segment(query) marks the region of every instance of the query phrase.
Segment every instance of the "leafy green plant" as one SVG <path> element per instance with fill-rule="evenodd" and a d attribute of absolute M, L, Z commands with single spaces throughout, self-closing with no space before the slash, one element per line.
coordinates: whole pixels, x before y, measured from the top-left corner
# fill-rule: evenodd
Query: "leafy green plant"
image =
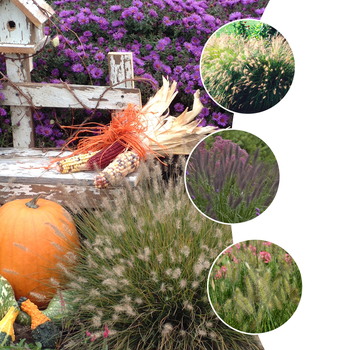
<path fill-rule="evenodd" d="M 27 349 L 35 350 L 39 350 L 43 349 L 41 344 L 40 343 L 30 344 L 26 343 L 26 339 L 21 339 L 18 343 L 8 346 L 3 347 L 2 349 L 5 350 L 29 350 Z M 45 350 L 49 350 L 51 349 L 47 349 Z"/>
<path fill-rule="evenodd" d="M 228 247 L 218 258 L 212 268 L 208 282 L 208 289 L 210 300 L 215 311 L 222 320 L 232 327 L 238 330 L 251 333 L 260 333 L 270 331 L 280 326 L 289 320 L 297 308 L 301 297 L 302 285 L 301 274 L 296 264 L 289 254 L 280 247 L 269 242 L 259 241 L 248 241 Z"/>
<path fill-rule="evenodd" d="M 266 39 L 273 35 L 275 35 L 277 31 L 272 27 L 262 22 L 255 20 L 239 20 L 241 21 L 236 21 L 228 24 L 219 29 L 214 35 L 219 36 L 222 34 L 227 34 L 231 35 L 232 34 L 236 36 L 240 36 L 246 39 L 254 38 L 259 39 L 257 38 L 262 38 Z"/>
<path fill-rule="evenodd" d="M 293 80 L 295 67 L 293 54 L 289 45 L 282 35 L 278 34 L 266 39 L 262 36 L 246 38 L 235 34 L 223 34 L 218 37 L 213 36 L 209 41 L 203 52 L 201 63 L 202 78 L 207 91 L 215 101 L 223 107 L 236 112 L 249 113 L 261 112 L 277 104 L 288 92 Z"/>
<path fill-rule="evenodd" d="M 150 159 L 141 167 L 138 186 L 132 188 L 127 185 L 96 206 L 96 210 L 79 212 L 76 222 L 82 237 L 82 247 L 71 268 L 58 267 L 67 280 L 66 288 L 73 299 L 74 312 L 69 316 L 69 335 L 62 345 L 63 349 L 86 349 L 85 341 L 87 333 L 92 341 L 88 342 L 91 349 L 100 349 L 105 345 L 112 349 L 150 350 L 159 349 L 199 350 L 257 349 L 261 349 L 258 340 L 251 336 L 232 331 L 217 318 L 208 301 L 206 290 L 206 280 L 211 263 L 227 242 L 232 242 L 231 228 L 206 219 L 191 205 L 185 191 L 183 173 L 186 160 L 179 158 L 176 163 L 171 164 L 172 172 L 165 182 L 158 160 L 154 162 Z M 108 326 L 108 336 L 104 337 L 103 328 Z M 76 206 L 76 199 L 70 204 L 72 211 Z"/>
<path fill-rule="evenodd" d="M 276 161 L 268 163 L 259 160 L 259 148 L 256 148 L 254 154 L 249 154 L 235 143 L 228 140 L 223 141 L 219 139 L 207 150 L 205 140 L 200 143 L 192 153 L 186 169 L 186 182 L 188 193 L 196 207 L 203 213 L 213 219 L 225 223 L 237 223 L 251 220 L 264 212 L 271 203 L 277 192 L 279 181 L 279 169 Z"/>

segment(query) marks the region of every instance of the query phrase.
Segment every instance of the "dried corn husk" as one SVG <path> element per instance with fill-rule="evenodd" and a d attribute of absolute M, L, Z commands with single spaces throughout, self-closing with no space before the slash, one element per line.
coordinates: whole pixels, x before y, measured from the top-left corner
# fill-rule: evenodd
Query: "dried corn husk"
<path fill-rule="evenodd" d="M 144 142 L 151 147 L 152 150 L 159 153 L 170 152 L 174 154 L 189 154 L 193 148 L 204 136 L 209 134 L 218 129 L 213 126 L 209 126 L 201 127 L 197 125 L 201 122 L 195 119 L 201 111 L 203 106 L 200 100 L 200 93 L 198 89 L 194 95 L 194 100 L 192 110 L 188 111 L 188 107 L 180 116 L 176 117 L 165 115 L 161 115 L 159 111 L 156 115 L 153 111 L 152 106 L 160 106 L 166 109 L 170 100 L 170 103 L 176 95 L 176 83 L 175 81 L 169 89 L 169 82 L 163 78 L 163 84 L 164 90 L 160 89 L 157 93 L 152 99 L 153 103 L 149 107 L 145 106 L 141 111 L 144 115 L 145 120 L 148 120 L 151 127 L 146 131 L 147 139 L 145 137 Z M 157 100 L 164 101 L 158 103 Z"/>

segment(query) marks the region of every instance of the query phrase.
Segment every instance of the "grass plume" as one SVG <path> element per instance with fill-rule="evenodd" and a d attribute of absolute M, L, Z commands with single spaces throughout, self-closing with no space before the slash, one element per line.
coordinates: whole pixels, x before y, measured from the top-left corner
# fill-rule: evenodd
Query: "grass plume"
<path fill-rule="evenodd" d="M 140 181 L 135 188 L 127 185 L 110 195 L 108 202 L 103 202 L 93 210 L 85 210 L 77 215 L 77 223 L 82 239 L 82 248 L 76 262 L 66 274 L 68 292 L 73 298 L 73 312 L 69 315 L 68 336 L 61 349 L 86 349 L 86 334 L 89 334 L 89 348 L 99 350 L 108 344 L 108 349 L 153 350 L 193 350 L 263 349 L 256 337 L 235 332 L 227 327 L 216 317 L 207 298 L 206 287 L 207 274 L 214 259 L 223 248 L 233 241 L 230 227 L 205 219 L 193 206 L 185 192 L 183 174 L 185 160 L 181 158 L 172 167 L 172 172 L 165 181 L 157 163 L 150 160 L 140 170 Z M 103 326 L 108 328 L 108 338 L 104 337 Z"/>
<path fill-rule="evenodd" d="M 277 192 L 279 181 L 279 169 L 276 161 L 269 163 L 259 160 L 259 148 L 256 149 L 253 155 L 248 154 L 245 150 L 230 140 L 224 140 L 215 134 L 202 141 L 191 154 L 186 170 L 186 184 L 189 195 L 196 206 L 201 212 L 213 219 L 225 223 L 237 223 L 250 220 L 261 214 L 271 203 Z M 218 140 L 209 147 L 205 146 L 213 136 Z M 206 164 L 203 159 L 210 159 Z M 232 135 L 237 131 L 231 130 Z"/>
<path fill-rule="evenodd" d="M 213 266 L 209 280 L 209 296 L 214 309 L 223 321 L 235 329 L 250 333 L 260 333 L 270 331 L 280 326 L 290 319 L 297 308 L 301 298 L 302 284 L 300 272 L 295 262 L 283 249 L 269 242 L 259 241 L 247 241 L 229 247 L 219 257 Z"/>
<path fill-rule="evenodd" d="M 224 32 L 219 35 L 213 35 L 209 40 L 203 52 L 201 63 L 202 80 L 208 92 L 214 100 L 222 106 L 232 111 L 244 113 L 254 113 L 263 111 L 277 104 L 288 92 L 293 80 L 295 68 L 294 57 L 291 49 L 288 43 L 280 33 L 267 37 L 245 37 L 233 32 L 228 34 Z"/>

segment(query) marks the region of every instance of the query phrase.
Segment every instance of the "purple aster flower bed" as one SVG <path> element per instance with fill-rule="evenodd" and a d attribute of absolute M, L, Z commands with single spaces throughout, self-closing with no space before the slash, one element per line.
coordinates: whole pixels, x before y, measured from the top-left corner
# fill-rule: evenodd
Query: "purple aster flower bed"
<path fill-rule="evenodd" d="M 119 52 L 124 51 L 133 52 L 135 76 L 150 79 L 159 86 L 163 76 L 176 81 L 179 92 L 171 107 L 170 113 L 175 116 L 187 107 L 192 108 L 193 94 L 197 89 L 201 89 L 201 100 L 205 108 L 198 117 L 201 121 L 201 125 L 214 125 L 220 128 L 230 126 L 233 117 L 227 112 L 219 108 L 204 91 L 199 69 L 200 56 L 207 40 L 213 32 L 223 25 L 235 19 L 246 18 L 260 19 L 269 0 L 220 0 L 216 1 L 178 0 L 134 0 L 130 1 L 106 0 L 81 1 L 77 0 L 48 1 L 56 12 L 56 16 L 46 30 L 52 37 L 57 33 L 60 40 L 58 47 L 54 48 L 49 44 L 34 59 L 34 69 L 31 77 L 33 82 L 57 83 L 61 80 L 68 83 L 94 85 L 109 85 L 107 53 L 113 51 Z M 64 125 L 79 124 L 92 114 L 86 111 L 64 111 L 41 110 L 43 114 L 40 118 L 34 117 L 37 142 L 46 146 L 55 146 L 60 147 L 67 136 L 62 132 L 57 132 L 58 123 Z M 3 133 L 10 134 L 11 126 L 4 121 L 9 119 L 9 108 L 0 108 L 0 146 L 10 145 L 10 136 Z M 141 90 L 143 104 L 156 92 L 151 84 L 136 82 L 135 86 Z M 93 120 L 100 122 L 109 122 L 109 113 L 94 113 Z M 0 54 L 0 71 L 5 72 L 5 59 Z M 0 104 L 3 97 L 0 85 Z"/>

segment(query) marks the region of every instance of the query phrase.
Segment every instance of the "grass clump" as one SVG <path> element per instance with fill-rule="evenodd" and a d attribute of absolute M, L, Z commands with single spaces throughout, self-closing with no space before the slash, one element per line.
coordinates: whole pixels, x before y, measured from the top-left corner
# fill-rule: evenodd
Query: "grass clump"
<path fill-rule="evenodd" d="M 288 92 L 294 76 L 295 66 L 293 53 L 288 43 L 280 33 L 267 36 L 260 34 L 269 32 L 265 30 L 257 31 L 256 35 L 249 34 L 249 36 L 237 33 L 237 29 L 233 28 L 231 33 L 228 29 L 218 36 L 214 35 L 210 38 L 203 52 L 201 60 L 201 73 L 205 88 L 212 98 L 223 107 L 232 111 L 244 113 L 257 113 L 270 108 L 278 103 Z"/>
<path fill-rule="evenodd" d="M 260 333 L 270 331 L 280 326 L 290 319 L 297 308 L 301 297 L 302 284 L 300 272 L 296 264 L 289 254 L 280 247 L 269 242 L 259 241 L 248 241 L 228 247 L 219 257 L 212 268 L 208 282 L 208 289 L 210 300 L 214 309 L 220 318 L 229 325 L 238 330 L 251 333 Z"/>
<path fill-rule="evenodd" d="M 271 160 L 271 152 L 267 152 L 270 160 L 266 163 L 259 158 L 260 148 L 255 148 L 254 153 L 249 154 L 230 139 L 223 140 L 219 133 L 210 136 L 201 142 L 192 153 L 186 169 L 186 182 L 188 193 L 196 207 L 203 213 L 209 217 L 220 222 L 232 224 L 251 220 L 263 213 L 271 203 L 276 195 L 279 183 L 279 171 L 276 159 Z M 226 131 L 231 133 L 231 139 L 235 139 L 236 130 Z M 210 141 L 215 137 L 215 143 Z"/>
<path fill-rule="evenodd" d="M 95 211 L 85 211 L 79 214 L 77 225 L 82 236 L 82 248 L 73 267 L 60 271 L 67 279 L 68 292 L 73 298 L 73 313 L 68 317 L 67 338 L 62 345 L 62 349 L 86 349 L 86 341 L 91 349 L 155 350 L 162 349 L 197 350 L 206 349 L 220 350 L 237 349 L 262 349 L 257 338 L 233 331 L 220 321 L 211 308 L 206 291 L 206 280 L 211 265 L 217 255 L 233 239 L 230 228 L 205 219 L 191 204 L 185 192 L 183 176 L 169 176 L 165 182 L 159 163 L 148 160 L 149 166 L 143 165 L 140 170 L 140 182 L 133 188 L 125 184 L 125 188 L 101 203 Z M 185 159 L 179 159 L 172 167 L 172 175 L 183 173 Z"/>

